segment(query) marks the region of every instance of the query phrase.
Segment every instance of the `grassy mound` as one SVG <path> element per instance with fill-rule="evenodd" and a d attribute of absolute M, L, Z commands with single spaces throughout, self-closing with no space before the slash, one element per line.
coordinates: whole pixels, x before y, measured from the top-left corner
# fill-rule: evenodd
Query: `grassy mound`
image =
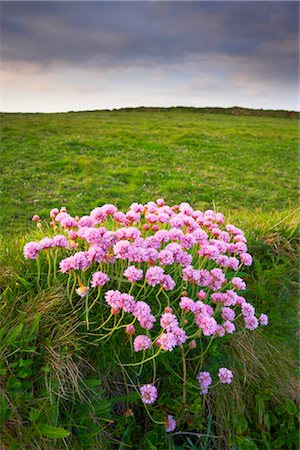
<path fill-rule="evenodd" d="M 233 340 L 222 339 L 213 343 L 207 357 L 209 367 L 219 367 L 219 362 L 228 361 L 228 367 L 233 367 L 237 375 L 233 385 L 217 388 L 204 398 L 187 386 L 187 393 L 191 400 L 179 430 L 170 435 L 151 421 L 138 401 L 138 395 L 118 363 L 122 347 L 117 339 L 112 338 L 104 344 L 94 343 L 87 332 L 81 315 L 66 300 L 65 286 L 61 277 L 48 286 L 46 268 L 42 268 L 41 291 L 36 284 L 36 265 L 23 259 L 22 251 L 24 243 L 36 236 L 36 230 L 23 237 L 3 239 L 1 247 L 1 363 L 0 367 L 1 383 L 0 399 L 1 441 L 7 448 L 38 448 L 169 449 L 214 449 L 297 448 L 297 401 L 296 368 L 297 347 L 295 342 L 298 270 L 297 248 L 298 240 L 297 228 L 298 218 L 297 210 L 280 213 L 253 215 L 240 211 L 234 220 L 245 232 L 254 263 L 247 276 L 248 295 L 255 306 L 269 314 L 270 326 L 261 331 L 242 333 Z M 159 398 L 159 407 L 168 413 L 182 412 L 182 378 L 184 374 L 180 352 L 174 351 L 158 362 L 156 369 L 161 391 L 166 390 L 168 394 Z"/>

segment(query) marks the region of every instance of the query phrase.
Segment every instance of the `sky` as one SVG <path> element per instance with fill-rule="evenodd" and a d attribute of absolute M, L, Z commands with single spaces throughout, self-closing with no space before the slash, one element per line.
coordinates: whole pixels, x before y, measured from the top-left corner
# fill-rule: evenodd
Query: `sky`
<path fill-rule="evenodd" d="M 1 53 L 2 75 L 1 110 L 5 112 L 56 112 L 144 106 L 190 106 L 199 107 L 212 106 L 226 107 L 237 106 L 253 108 L 299 110 L 299 1 L 241 1 L 32 1 L 1 1 Z"/>

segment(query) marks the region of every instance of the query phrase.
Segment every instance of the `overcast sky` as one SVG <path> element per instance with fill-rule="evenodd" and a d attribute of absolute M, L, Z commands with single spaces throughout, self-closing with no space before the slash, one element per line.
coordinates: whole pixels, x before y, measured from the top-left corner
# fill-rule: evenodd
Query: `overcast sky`
<path fill-rule="evenodd" d="M 298 110 L 299 82 L 298 78 L 299 58 L 299 3 L 295 1 L 240 1 L 156 2 L 102 1 L 96 2 L 80 1 L 54 2 L 1 1 L 2 12 L 1 29 L 3 76 L 1 110 L 9 112 L 48 112 L 78 110 L 107 109 L 134 106 L 232 106 L 237 105 L 245 107 Z"/>

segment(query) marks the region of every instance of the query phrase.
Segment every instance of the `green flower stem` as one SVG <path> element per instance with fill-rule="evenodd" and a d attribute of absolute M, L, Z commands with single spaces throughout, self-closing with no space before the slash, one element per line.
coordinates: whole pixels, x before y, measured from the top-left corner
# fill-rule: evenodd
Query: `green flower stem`
<path fill-rule="evenodd" d="M 153 355 L 150 357 L 146 359 L 144 359 L 140 362 L 136 363 L 123 364 L 124 367 L 128 367 L 139 366 L 141 364 L 143 364 L 153 359 L 158 356 L 162 349 L 161 350 L 161 346 L 158 351 Z"/>

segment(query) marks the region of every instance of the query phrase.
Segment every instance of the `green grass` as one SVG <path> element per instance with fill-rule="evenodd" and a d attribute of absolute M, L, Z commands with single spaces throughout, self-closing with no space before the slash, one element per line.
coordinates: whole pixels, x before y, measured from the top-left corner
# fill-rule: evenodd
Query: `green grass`
<path fill-rule="evenodd" d="M 296 382 L 298 350 L 296 338 L 298 287 L 299 280 L 297 186 L 298 126 L 296 115 L 254 112 L 242 110 L 234 111 L 180 109 L 102 111 L 62 114 L 1 114 L 2 126 L 0 224 L 4 236 L 0 246 L 0 442 L 7 448 L 45 449 L 78 448 L 160 450 L 295 449 L 298 435 Z M 204 403 L 190 391 L 187 418 L 173 438 L 167 438 L 161 426 L 151 424 L 131 387 L 123 383 L 124 375 L 117 368 L 114 349 L 120 345 L 117 339 L 102 347 L 89 346 L 77 331 L 82 325 L 80 316 L 71 313 L 61 278 L 49 288 L 37 289 L 35 264 L 22 258 L 22 246 L 40 232 L 30 223 L 33 213 L 47 217 L 51 208 L 66 205 L 71 214 L 85 215 L 95 206 L 110 202 L 125 210 L 134 201 L 145 202 L 162 196 L 170 204 L 188 200 L 193 206 L 212 208 L 213 201 L 227 218 L 245 231 L 255 264 L 247 270 L 247 298 L 258 310 L 269 314 L 271 324 L 264 329 L 220 341 L 212 346 L 206 361 L 207 367 L 216 368 L 226 361 L 235 374 L 235 382 L 226 389 L 216 389 Z M 172 352 L 157 367 L 161 390 L 169 395 L 161 398 L 158 408 L 176 415 L 181 408 L 182 387 L 172 370 L 182 374 L 180 353 Z M 134 416 L 123 415 L 128 408 L 133 408 Z"/>
<path fill-rule="evenodd" d="M 60 114 L 2 114 L 2 147 L 0 156 L 1 184 L 1 211 L 0 226 L 5 233 L 18 232 L 26 228 L 33 213 L 46 214 L 51 207 L 66 205 L 72 214 L 83 214 L 102 203 L 113 202 L 120 208 L 126 208 L 134 201 L 144 202 L 163 196 L 168 203 L 187 201 L 198 207 L 210 207 L 213 201 L 221 208 L 238 209 L 242 207 L 253 210 L 262 207 L 264 211 L 282 210 L 295 206 L 297 199 L 297 170 L 296 163 L 298 152 L 298 122 L 293 118 L 239 116 L 205 113 L 200 110 L 176 109 L 172 110 L 154 110 L 106 111 Z"/>

